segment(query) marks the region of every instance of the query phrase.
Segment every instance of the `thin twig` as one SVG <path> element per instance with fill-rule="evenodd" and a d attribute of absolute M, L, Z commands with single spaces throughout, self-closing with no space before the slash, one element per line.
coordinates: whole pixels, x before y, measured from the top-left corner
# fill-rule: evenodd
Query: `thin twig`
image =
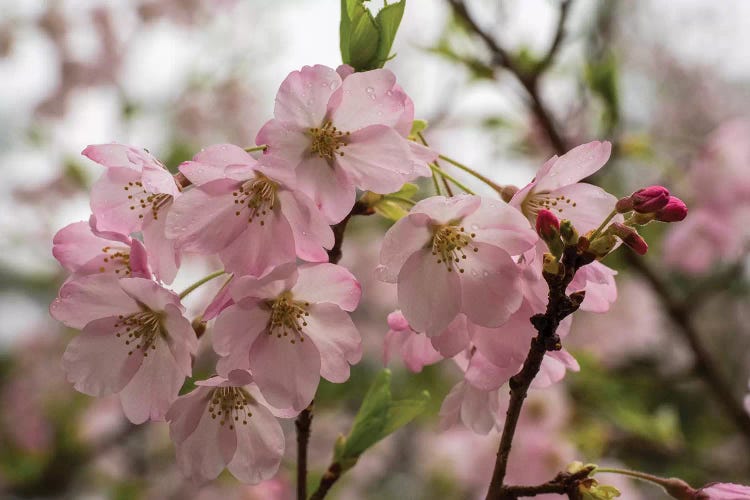
<path fill-rule="evenodd" d="M 313 408 L 314 402 L 311 402 L 309 406 L 300 413 L 295 422 L 297 437 L 297 500 L 307 500 L 307 464 L 308 446 L 313 416 Z"/>
<path fill-rule="evenodd" d="M 342 471 L 340 464 L 334 462 L 329 467 L 322 477 L 318 487 L 309 500 L 320 500 L 324 499 L 330 489 L 337 481 L 341 477 Z"/>

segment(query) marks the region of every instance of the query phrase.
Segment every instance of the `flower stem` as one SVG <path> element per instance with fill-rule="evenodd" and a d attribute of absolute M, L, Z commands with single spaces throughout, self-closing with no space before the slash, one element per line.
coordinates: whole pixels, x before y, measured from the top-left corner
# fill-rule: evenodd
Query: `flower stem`
<path fill-rule="evenodd" d="M 604 473 L 610 473 L 619 474 L 655 484 L 661 487 L 671 496 L 679 500 L 691 500 L 697 492 L 684 481 L 678 478 L 665 478 L 642 472 L 616 468 L 598 467 L 594 470 L 593 474 Z"/>
<path fill-rule="evenodd" d="M 196 289 L 211 280 L 226 273 L 223 269 L 210 274 L 199 280 L 194 283 L 188 287 L 179 294 L 179 298 L 182 299 Z"/>
<path fill-rule="evenodd" d="M 449 180 L 459 188 L 468 194 L 475 195 L 474 192 L 452 176 L 448 174 L 441 169 L 435 164 L 429 164 L 430 168 L 432 169 L 434 173 L 437 173 L 444 178 Z"/>
<path fill-rule="evenodd" d="M 486 184 L 498 193 L 502 193 L 503 187 L 495 183 L 491 180 L 485 176 L 465 165 L 451 158 L 441 154 L 440 153 L 439 158 L 464 171 L 468 173 Z"/>
<path fill-rule="evenodd" d="M 266 145 L 258 145 L 260 146 L 248 147 L 243 149 L 247 152 L 264 151 L 266 150 L 268 146 Z"/>
<path fill-rule="evenodd" d="M 617 211 L 613 210 L 605 219 L 600 225 L 591 235 L 589 238 L 590 241 L 593 241 L 604 229 L 611 220 L 617 215 Z"/>
<path fill-rule="evenodd" d="M 408 198 L 396 195 L 385 195 L 384 198 L 393 200 L 398 201 L 409 204 L 410 206 L 414 206 L 416 203 L 415 201 Z"/>

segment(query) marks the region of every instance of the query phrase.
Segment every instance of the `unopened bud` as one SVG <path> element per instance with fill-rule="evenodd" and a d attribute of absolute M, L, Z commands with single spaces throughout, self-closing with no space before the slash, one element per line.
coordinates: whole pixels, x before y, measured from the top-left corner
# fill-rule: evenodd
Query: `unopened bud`
<path fill-rule="evenodd" d="M 550 211 L 545 209 L 543 209 L 538 212 L 536 222 L 536 230 L 539 235 L 544 241 L 548 242 L 560 236 L 560 222 L 556 215 Z"/>
<path fill-rule="evenodd" d="M 680 199 L 671 195 L 667 204 L 655 213 L 655 220 L 663 222 L 677 222 L 682 220 L 686 217 L 688 210 L 686 204 Z"/>
<path fill-rule="evenodd" d="M 510 202 L 513 197 L 519 190 L 519 188 L 513 185 L 507 185 L 502 188 L 500 193 L 501 199 L 506 202 Z"/>
<path fill-rule="evenodd" d="M 566 246 L 577 245 L 579 240 L 579 235 L 575 228 L 570 220 L 564 219 L 560 224 L 560 234 Z"/>
<path fill-rule="evenodd" d="M 651 186 L 637 190 L 630 197 L 633 204 L 633 210 L 640 213 L 651 213 L 659 210 L 666 206 L 670 198 L 669 190 L 662 186 Z"/>
<path fill-rule="evenodd" d="M 640 255 L 646 254 L 648 247 L 646 242 L 635 229 L 618 222 L 614 222 L 611 229 L 612 233 L 621 239 L 623 243 Z"/>
<path fill-rule="evenodd" d="M 601 258 L 609 254 L 616 244 L 617 240 L 615 236 L 610 234 L 602 234 L 589 243 L 587 250 L 598 258 Z"/>
<path fill-rule="evenodd" d="M 201 338 L 204 333 L 206 332 L 207 322 L 203 320 L 203 316 L 201 315 L 193 320 L 191 324 L 197 338 Z"/>

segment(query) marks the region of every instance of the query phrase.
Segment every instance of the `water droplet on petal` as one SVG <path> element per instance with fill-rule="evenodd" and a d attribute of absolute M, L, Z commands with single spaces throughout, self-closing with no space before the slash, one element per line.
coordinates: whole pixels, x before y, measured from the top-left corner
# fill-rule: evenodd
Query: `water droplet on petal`
<path fill-rule="evenodd" d="M 366 91 L 369 95 L 370 94 L 374 93 L 374 88 L 370 86 L 369 85 L 366 89 Z"/>
<path fill-rule="evenodd" d="M 479 229 L 479 225 L 475 223 L 476 224 L 472 224 L 471 227 L 472 230 L 477 230 Z"/>
<path fill-rule="evenodd" d="M 484 278 L 485 277 L 487 277 L 491 274 L 489 272 L 485 270 L 483 273 Z"/>

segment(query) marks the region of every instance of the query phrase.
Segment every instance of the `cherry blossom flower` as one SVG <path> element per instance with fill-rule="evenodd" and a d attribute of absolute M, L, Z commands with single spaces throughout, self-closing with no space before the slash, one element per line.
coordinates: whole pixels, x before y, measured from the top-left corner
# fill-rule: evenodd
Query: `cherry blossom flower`
<path fill-rule="evenodd" d="M 186 192 L 176 200 L 167 219 L 166 237 L 175 239 L 182 250 L 206 254 L 218 253 L 228 272 L 261 276 L 280 264 L 294 261 L 296 256 L 308 261 L 321 262 L 329 260 L 325 248 L 332 248 L 334 241 L 333 233 L 311 200 L 306 195 L 289 187 L 293 179 L 288 171 L 264 168 L 240 147 L 224 144 L 209 147 L 197 154 L 193 161 L 182 165 L 181 172 L 197 186 Z"/>
<path fill-rule="evenodd" d="M 256 136 L 256 143 L 267 145 L 262 162 L 294 170 L 299 188 L 311 197 L 332 224 L 342 220 L 354 204 L 356 188 L 382 193 L 396 192 L 403 184 L 420 176 L 431 175 L 424 159 L 430 161 L 437 156 L 433 154 L 425 158 L 424 151 L 416 152 L 407 137 L 413 116 L 413 103 L 398 85 L 394 74 L 385 69 L 349 74 L 344 68 L 345 78 L 328 66 L 317 65 L 292 72 L 280 86 L 276 99 L 274 118 L 265 124 Z"/>
<path fill-rule="evenodd" d="M 280 425 L 270 410 L 259 401 L 256 388 L 250 385 L 253 378 L 247 371 L 233 370 L 224 378 L 216 376 L 206 380 L 196 382 L 197 388 L 176 400 L 167 413 L 166 418 L 170 424 L 170 435 L 175 444 L 178 464 L 185 475 L 199 482 L 215 479 L 225 467 L 239 480 L 245 483 L 255 484 L 273 477 L 279 467 L 284 450 L 284 435 Z"/>
<path fill-rule="evenodd" d="M 349 379 L 350 365 L 359 362 L 362 354 L 360 336 L 348 313 L 356 308 L 361 294 L 360 285 L 350 272 L 341 266 L 324 263 L 320 264 L 305 264 L 297 267 L 293 264 L 279 266 L 263 278 L 247 276 L 234 279 L 228 288 L 235 303 L 223 310 L 216 320 L 212 338 L 214 349 L 222 357 L 217 366 L 218 375 L 224 375 L 234 369 L 249 369 L 262 393 L 271 405 L 277 408 L 292 408 L 299 411 L 305 408 L 313 398 L 321 375 L 330 382 L 340 383 Z"/>
<path fill-rule="evenodd" d="M 608 142 L 591 142 L 577 147 L 559 157 L 554 155 L 538 170 L 533 181 L 513 195 L 510 204 L 518 208 L 534 224 L 540 209 L 548 209 L 563 219 L 570 219 L 578 231 L 583 234 L 598 227 L 605 218 L 612 212 L 617 202 L 616 198 L 599 187 L 579 181 L 599 170 L 609 158 L 612 145 Z"/>
<path fill-rule="evenodd" d="M 178 271 L 180 256 L 173 240 L 165 237 L 166 214 L 170 210 L 173 200 L 181 193 L 172 176 L 161 163 L 146 151 L 120 144 L 89 145 L 81 154 L 106 167 L 106 171 L 94 185 L 91 194 L 91 208 L 95 217 L 97 230 L 127 235 L 142 230 L 144 243 L 149 253 L 149 262 L 157 277 L 166 283 L 171 283 Z"/>
<path fill-rule="evenodd" d="M 51 315 L 69 327 L 82 330 L 69 344 L 63 356 L 63 365 L 69 380 L 74 383 L 76 389 L 88 395 L 99 396 L 115 393 L 119 395 L 126 416 L 133 423 L 162 419 L 171 404 L 176 398 L 185 378 L 191 374 L 191 355 L 197 350 L 197 339 L 189 321 L 183 315 L 183 308 L 177 296 L 153 281 L 141 278 L 117 278 L 111 274 L 93 274 L 67 283 L 61 288 L 59 296 L 50 306 Z"/>
<path fill-rule="evenodd" d="M 430 338 L 411 329 L 407 321 L 399 310 L 388 314 L 388 324 L 389 328 L 384 341 L 384 362 L 386 366 L 393 354 L 397 351 L 408 369 L 416 373 L 421 371 L 424 366 L 433 364 L 443 359 L 442 355 L 434 348 Z"/>
<path fill-rule="evenodd" d="M 151 271 L 148 266 L 146 249 L 139 240 L 118 233 L 96 231 L 94 219 L 91 223 L 81 221 L 70 224 L 57 232 L 53 240 L 53 254 L 63 267 L 72 273 L 71 279 L 97 273 L 113 273 L 119 277 L 151 277 Z"/>
<path fill-rule="evenodd" d="M 530 249 L 539 238 L 520 213 L 505 203 L 476 196 L 462 195 L 451 198 L 437 196 L 422 200 L 413 207 L 409 215 L 398 221 L 386 234 L 383 243 L 378 271 L 380 279 L 387 282 L 397 282 L 399 304 L 405 317 L 413 328 L 433 336 L 441 333 L 461 311 L 475 324 L 492 327 L 501 325 L 521 304 L 520 270 L 511 257 Z"/>
<path fill-rule="evenodd" d="M 694 498 L 697 500 L 737 500 L 750 499 L 750 486 L 741 485 L 730 483 L 714 483 L 703 487 L 697 491 Z"/>

